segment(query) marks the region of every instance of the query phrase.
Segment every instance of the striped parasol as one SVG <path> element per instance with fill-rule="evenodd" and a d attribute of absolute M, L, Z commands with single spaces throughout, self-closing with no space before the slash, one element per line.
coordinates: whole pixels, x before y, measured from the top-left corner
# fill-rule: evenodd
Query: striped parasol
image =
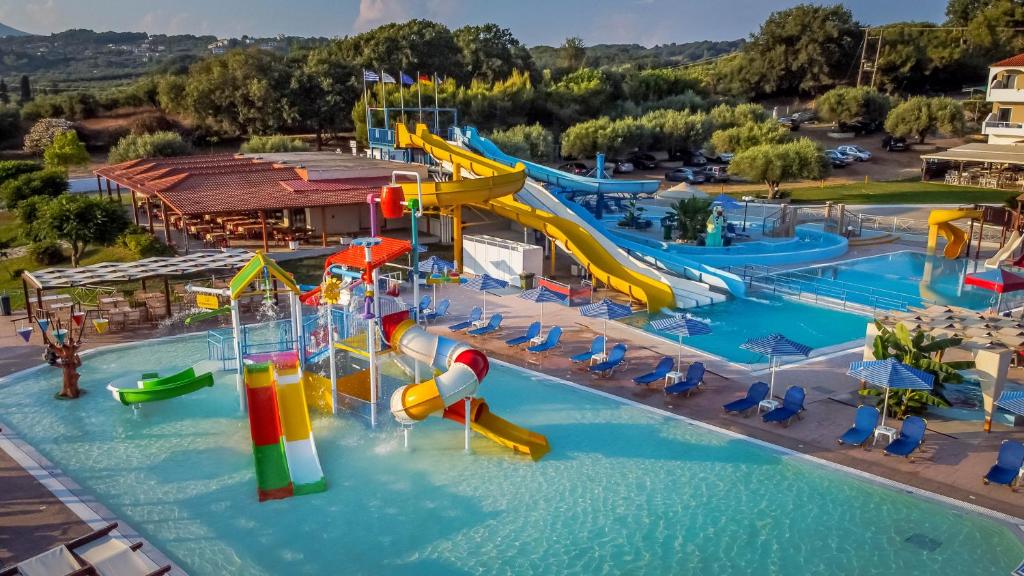
<path fill-rule="evenodd" d="M 873 385 L 885 388 L 886 392 L 883 408 L 881 425 L 884 426 L 887 409 L 888 393 L 890 389 L 931 390 L 934 385 L 935 375 L 905 364 L 892 357 L 884 360 L 860 361 L 851 363 L 847 374 Z"/>
<path fill-rule="evenodd" d="M 712 331 L 709 325 L 703 322 L 690 317 L 684 314 L 675 314 L 669 317 L 656 320 L 650 322 L 650 327 L 657 331 L 673 334 L 678 336 L 679 342 L 679 350 L 677 360 L 677 371 L 682 371 L 682 364 L 681 362 L 683 338 L 693 336 L 710 334 Z"/>
<path fill-rule="evenodd" d="M 519 294 L 520 298 L 533 302 L 537 302 L 541 304 L 541 312 L 540 321 L 543 326 L 544 308 L 544 303 L 551 302 L 565 303 L 565 296 L 551 290 L 543 285 L 539 287 L 524 291 Z"/>
<path fill-rule="evenodd" d="M 487 291 L 492 290 L 508 288 L 508 282 L 485 274 L 483 274 L 472 279 L 463 284 L 462 287 L 471 290 L 483 293 L 483 312 L 486 317 Z"/>
<path fill-rule="evenodd" d="M 607 324 L 608 320 L 614 320 L 624 318 L 633 314 L 632 309 L 627 305 L 617 303 L 607 298 L 599 302 L 586 305 L 580 307 L 580 314 L 585 317 L 594 318 L 599 318 L 604 320 L 604 328 L 603 332 L 605 343 L 607 340 Z"/>
<path fill-rule="evenodd" d="M 767 357 L 768 355 L 771 369 L 771 375 L 769 399 L 773 397 L 774 381 L 776 369 L 776 358 L 787 356 L 808 356 L 812 348 L 803 344 L 794 341 L 779 333 L 774 333 L 767 336 L 753 339 L 747 341 L 739 347 Z"/>

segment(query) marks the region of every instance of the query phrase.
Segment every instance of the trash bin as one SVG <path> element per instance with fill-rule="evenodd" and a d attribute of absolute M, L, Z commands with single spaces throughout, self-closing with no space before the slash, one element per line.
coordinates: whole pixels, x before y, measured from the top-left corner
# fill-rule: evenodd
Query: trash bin
<path fill-rule="evenodd" d="M 525 290 L 532 288 L 534 279 L 535 277 L 535 273 L 529 272 L 522 272 L 519 274 L 520 282 L 520 287 Z"/>
<path fill-rule="evenodd" d="M 10 316 L 12 313 L 12 309 L 10 296 L 9 296 L 6 291 L 0 296 L 0 312 L 4 316 Z"/>
<path fill-rule="evenodd" d="M 663 240 L 668 241 L 672 240 L 673 226 L 671 223 L 664 223 L 663 226 Z"/>

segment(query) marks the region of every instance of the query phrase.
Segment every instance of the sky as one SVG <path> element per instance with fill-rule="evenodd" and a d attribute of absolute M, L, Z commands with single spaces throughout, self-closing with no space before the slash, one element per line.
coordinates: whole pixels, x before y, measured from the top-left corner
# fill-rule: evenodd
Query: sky
<path fill-rule="evenodd" d="M 798 4 L 793 0 L 517 0 L 511 2 L 489 0 L 0 0 L 0 22 L 27 32 L 45 34 L 72 28 L 174 34 L 207 34 L 222 37 L 292 35 L 338 37 L 360 32 L 384 23 L 419 18 L 435 20 L 452 27 L 493 22 L 510 29 L 525 45 L 559 45 L 567 36 L 579 36 L 589 45 L 600 43 L 634 43 L 650 46 L 657 44 L 703 40 L 728 40 L 749 36 L 771 12 Z M 947 0 L 848 0 L 844 3 L 861 23 L 878 24 L 894 21 L 942 21 Z"/>

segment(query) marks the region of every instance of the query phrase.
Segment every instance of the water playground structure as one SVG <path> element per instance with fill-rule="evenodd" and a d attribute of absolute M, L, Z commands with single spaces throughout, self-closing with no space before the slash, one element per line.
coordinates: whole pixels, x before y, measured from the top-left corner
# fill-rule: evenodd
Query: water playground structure
<path fill-rule="evenodd" d="M 953 260 L 965 254 L 969 255 L 973 238 L 978 237 L 979 246 L 986 225 L 996 226 L 1001 230 L 1000 245 L 995 254 L 985 261 L 985 268 L 998 268 L 1004 262 L 1012 259 L 1019 250 L 1024 239 L 1021 234 L 1022 224 L 1020 204 L 1015 211 L 1006 207 L 985 206 L 973 206 L 954 209 L 939 209 L 931 211 L 928 220 L 929 229 L 927 241 L 927 253 L 934 253 L 937 249 L 939 235 L 947 241 L 942 252 L 945 258 Z M 953 223 L 967 219 L 969 226 L 967 231 Z M 1018 259 L 1014 266 L 1024 264 Z M 978 228 L 976 237 L 974 231 L 976 223 Z"/>

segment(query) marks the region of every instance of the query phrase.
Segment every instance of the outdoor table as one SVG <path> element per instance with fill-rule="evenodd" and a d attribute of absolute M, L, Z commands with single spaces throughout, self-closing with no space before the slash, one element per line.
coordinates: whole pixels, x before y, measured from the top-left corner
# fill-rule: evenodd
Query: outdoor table
<path fill-rule="evenodd" d="M 665 377 L 665 387 L 670 385 L 675 384 L 685 379 L 685 373 L 673 370 L 667 373 Z"/>
<path fill-rule="evenodd" d="M 472 323 L 472 327 L 475 328 L 479 328 L 484 326 L 488 324 L 488 320 L 477 320 Z"/>
<path fill-rule="evenodd" d="M 872 445 L 878 444 L 877 443 L 879 436 L 886 436 L 890 444 L 895 439 L 897 430 L 894 428 L 887 426 L 877 426 L 874 432 L 874 436 Z"/>
<path fill-rule="evenodd" d="M 537 345 L 541 344 L 544 340 L 543 336 L 538 335 L 530 339 L 530 341 L 529 341 L 531 345 Z"/>
<path fill-rule="evenodd" d="M 772 399 L 766 399 L 759 402 L 758 407 L 757 413 L 760 414 L 762 410 L 769 411 L 776 409 L 779 405 L 779 401 Z"/>
<path fill-rule="evenodd" d="M 595 363 L 599 363 L 604 362 L 607 358 L 607 354 L 602 352 L 594 355 L 590 359 L 590 365 L 594 365 Z"/>

